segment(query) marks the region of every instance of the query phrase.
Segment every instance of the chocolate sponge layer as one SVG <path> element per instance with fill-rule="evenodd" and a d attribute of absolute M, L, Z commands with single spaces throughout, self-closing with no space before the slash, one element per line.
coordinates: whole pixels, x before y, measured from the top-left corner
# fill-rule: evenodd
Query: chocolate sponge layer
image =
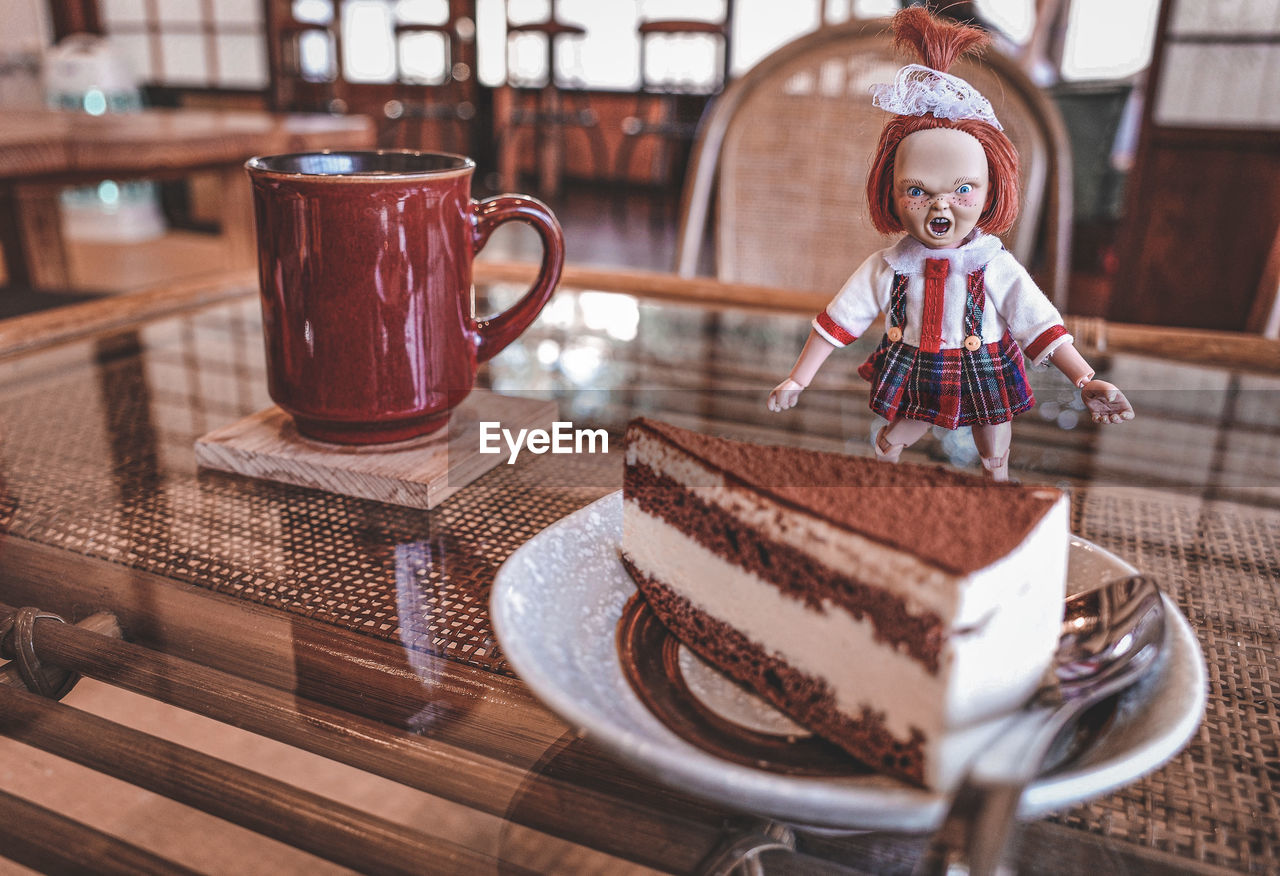
<path fill-rule="evenodd" d="M 625 553 L 622 561 L 659 619 L 680 641 L 731 677 L 744 684 L 799 723 L 845 749 L 857 759 L 878 770 L 923 786 L 923 733 L 914 729 L 910 740 L 898 740 L 887 730 L 882 715 L 865 708 L 857 717 L 840 712 L 826 683 L 795 669 L 775 657 L 731 627 L 701 611 L 664 584 L 640 571 Z"/>

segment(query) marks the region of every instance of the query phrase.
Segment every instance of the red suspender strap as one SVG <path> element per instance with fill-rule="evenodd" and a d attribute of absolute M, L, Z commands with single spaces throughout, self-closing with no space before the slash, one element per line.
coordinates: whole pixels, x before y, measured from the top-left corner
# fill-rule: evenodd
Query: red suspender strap
<path fill-rule="evenodd" d="M 909 276 L 901 273 L 895 273 L 893 279 L 893 285 L 891 290 L 890 309 L 887 315 L 887 325 L 897 327 L 901 329 L 906 327 L 906 298 Z"/>
<path fill-rule="evenodd" d="M 946 259 L 925 259 L 925 276 L 920 348 L 924 352 L 934 353 L 940 351 L 942 339 L 942 322 L 945 281 L 950 269 L 950 262 Z"/>
<path fill-rule="evenodd" d="M 985 286 L 984 282 L 985 268 L 980 268 L 968 274 L 967 293 L 965 312 L 964 332 L 966 340 L 970 337 L 977 337 L 981 339 L 983 315 L 985 304 Z"/>

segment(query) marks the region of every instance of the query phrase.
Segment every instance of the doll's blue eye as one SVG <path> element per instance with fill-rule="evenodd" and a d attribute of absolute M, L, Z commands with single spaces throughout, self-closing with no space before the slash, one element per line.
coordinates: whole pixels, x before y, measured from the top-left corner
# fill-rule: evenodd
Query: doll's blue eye
<path fill-rule="evenodd" d="M 972 184 L 964 184 L 959 187 L 956 190 L 957 193 L 963 195 L 972 192 L 973 188 Z"/>
<path fill-rule="evenodd" d="M 919 197 L 924 195 L 924 190 L 916 186 L 912 186 L 907 189 L 908 196 L 913 197 Z"/>

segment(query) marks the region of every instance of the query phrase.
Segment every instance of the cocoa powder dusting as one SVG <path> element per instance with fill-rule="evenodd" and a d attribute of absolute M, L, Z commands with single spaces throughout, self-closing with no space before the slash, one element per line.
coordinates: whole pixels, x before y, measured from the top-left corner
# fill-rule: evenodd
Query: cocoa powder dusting
<path fill-rule="evenodd" d="M 1040 486 L 1029 487 L 986 480 L 935 466 L 880 463 L 871 458 L 741 442 L 702 434 L 643 417 L 630 422 L 627 433 L 628 444 L 637 432 L 646 432 L 673 445 L 727 476 L 728 482 L 753 489 L 789 507 L 915 556 L 951 574 L 965 575 L 988 566 L 1018 546 L 1061 496 L 1060 491 Z"/>

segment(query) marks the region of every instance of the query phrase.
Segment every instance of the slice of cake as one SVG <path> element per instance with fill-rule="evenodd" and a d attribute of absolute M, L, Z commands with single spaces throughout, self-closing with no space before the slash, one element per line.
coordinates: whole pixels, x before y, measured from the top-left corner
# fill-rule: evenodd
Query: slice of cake
<path fill-rule="evenodd" d="M 971 756 L 997 732 L 1001 718 L 1020 706 L 1036 689 L 1056 650 L 1063 610 L 1068 544 L 1068 497 L 1055 489 L 995 483 L 948 470 L 721 439 L 641 418 L 627 427 L 622 560 L 659 618 L 681 641 L 726 674 L 746 684 L 798 722 L 881 771 L 933 788 L 946 789 L 958 780 Z"/>

